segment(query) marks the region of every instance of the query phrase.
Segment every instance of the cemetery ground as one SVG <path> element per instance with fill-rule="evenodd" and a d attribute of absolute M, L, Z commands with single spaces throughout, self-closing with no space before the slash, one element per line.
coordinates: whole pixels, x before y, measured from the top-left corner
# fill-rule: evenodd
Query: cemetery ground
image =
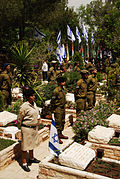
<path fill-rule="evenodd" d="M 11 160 L 2 167 L 1 166 L 0 173 L 0 179 L 12 179 L 10 178 L 17 179 L 48 179 L 46 178 L 55 179 L 64 179 L 71 178 L 69 179 L 85 178 L 98 179 L 96 178 L 103 179 L 112 178 L 119 179 L 120 177 L 120 130 L 119 132 L 120 126 L 120 116 L 114 113 L 114 107 L 109 108 L 107 103 L 101 103 L 98 107 L 93 109 L 90 113 L 90 111 L 82 113 L 82 121 L 81 118 L 76 122 L 76 117 L 75 110 L 72 104 L 72 109 L 66 109 L 66 121 L 65 128 L 63 133 L 70 138 L 67 140 L 63 140 L 63 144 L 59 146 L 63 152 L 58 162 L 50 153 L 48 148 L 49 136 L 49 127 L 45 127 L 41 128 L 39 136 L 41 141 L 39 146 L 35 150 L 35 157 L 41 160 L 40 164 L 32 164 L 30 167 L 31 171 L 27 174 L 21 167 L 21 154 L 19 150 L 17 158 L 11 151 L 4 154 Z M 76 130 L 81 128 L 82 133 L 82 129 L 89 126 L 90 131 L 89 129 L 88 133 L 88 137 L 86 140 L 86 135 L 83 135 L 83 139 L 76 142 L 75 134 L 78 135 Z M 13 135 L 5 133 L 5 130 L 3 130 L 5 135 L 0 138 L 5 138 L 10 139 L 15 137 L 13 141 L 18 142 L 19 137 L 17 138 Z M 49 126 L 51 122 L 49 119 L 42 119 L 42 122 L 46 125 L 44 126 Z M 97 101 L 105 101 L 105 98 L 100 95 L 98 95 Z M 4 156 L 0 153 L 0 162 L 5 161 Z M 71 115 L 73 116 L 74 128 L 69 121 L 71 119 Z M 3 120 L 4 125 L 6 125 L 6 121 Z M 103 115 L 105 110 L 107 115 Z M 81 151 L 80 149 L 82 145 L 83 149 Z M 13 115 L 14 121 L 16 117 Z M 93 116 L 96 116 L 94 121 Z M 109 120 L 109 127 L 107 126 Z M 83 151 L 87 151 L 84 154 Z M 69 93 L 68 98 L 69 100 Z M 78 144 L 79 146 L 75 145 Z M 9 127 L 9 125 L 6 126 Z"/>

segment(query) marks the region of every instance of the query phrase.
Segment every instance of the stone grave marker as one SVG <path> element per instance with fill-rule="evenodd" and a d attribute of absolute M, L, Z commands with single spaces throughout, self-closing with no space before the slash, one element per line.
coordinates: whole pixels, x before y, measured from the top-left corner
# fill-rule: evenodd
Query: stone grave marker
<path fill-rule="evenodd" d="M 0 112 L 0 126 L 4 126 L 9 123 L 15 120 L 17 120 L 17 115 L 10 112 L 4 111 L 2 112 Z"/>
<path fill-rule="evenodd" d="M 111 116 L 106 119 L 109 121 L 109 126 L 115 128 L 120 128 L 120 115 L 114 114 L 111 115 Z"/>
<path fill-rule="evenodd" d="M 92 129 L 88 134 L 88 140 L 91 142 L 101 143 L 106 144 L 111 140 L 115 133 L 115 130 L 113 128 L 109 128 L 102 126 L 97 125 L 97 126 Z"/>
<path fill-rule="evenodd" d="M 72 93 L 67 93 L 66 96 L 66 101 L 70 101 L 74 103 L 75 101 L 74 94 Z"/>
<path fill-rule="evenodd" d="M 95 151 L 90 148 L 87 147 L 82 145 L 75 142 L 63 152 L 59 155 L 59 160 L 62 165 L 77 169 L 84 170 L 88 165 L 95 157 L 96 156 Z"/>

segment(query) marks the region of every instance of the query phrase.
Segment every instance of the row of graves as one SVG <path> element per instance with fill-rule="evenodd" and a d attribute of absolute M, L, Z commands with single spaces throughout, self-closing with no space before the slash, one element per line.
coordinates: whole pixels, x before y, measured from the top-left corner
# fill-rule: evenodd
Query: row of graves
<path fill-rule="evenodd" d="M 65 141 L 62 145 L 60 145 L 62 153 L 57 157 L 51 154 L 41 161 L 39 165 L 39 172 L 38 179 L 44 178 L 45 179 L 49 178 L 58 179 L 68 179 L 66 178 L 75 179 L 81 178 L 102 179 L 112 178 L 119 179 L 120 177 L 120 145 L 113 145 L 109 141 L 115 140 L 120 141 L 120 115 L 113 114 L 107 119 L 109 122 L 109 127 L 100 126 L 98 125 L 93 128 L 88 134 L 88 139 L 82 144 L 74 142 L 74 139 L 70 139 Z M 17 119 L 17 117 L 15 114 L 6 111 L 0 112 L 0 138 L 8 139 L 16 142 L 9 147 L 1 151 L 0 152 L 0 169 L 6 166 L 13 161 L 13 160 L 21 155 L 20 150 L 20 139 L 21 135 L 20 131 L 17 127 L 13 126 L 5 127 L 7 123 L 8 124 Z M 45 119 L 41 118 L 42 121 L 45 127 L 39 131 L 39 137 L 40 143 L 49 138 L 49 127 L 51 123 L 51 119 Z M 72 124 L 76 119 L 76 109 L 66 109 L 65 128 L 67 128 L 72 125 Z M 67 100 L 74 102 L 74 95 L 69 93 L 67 95 Z M 46 105 L 48 105 L 50 101 L 46 101 Z M 100 99 L 100 96 L 97 97 Z M 42 110 L 40 107 L 40 111 Z"/>

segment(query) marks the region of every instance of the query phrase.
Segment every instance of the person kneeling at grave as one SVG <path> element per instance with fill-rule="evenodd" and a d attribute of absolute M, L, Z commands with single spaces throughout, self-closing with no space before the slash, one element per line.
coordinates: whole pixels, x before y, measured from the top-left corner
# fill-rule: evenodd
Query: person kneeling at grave
<path fill-rule="evenodd" d="M 68 139 L 68 137 L 63 135 L 62 132 L 64 128 L 65 120 L 65 109 L 66 99 L 64 89 L 65 82 L 65 78 L 61 76 L 62 77 L 58 77 L 57 79 L 58 87 L 55 88 L 52 95 L 51 104 L 51 108 L 52 112 L 54 112 L 56 127 L 58 132 L 59 142 L 61 144 L 64 142 L 60 139 Z"/>

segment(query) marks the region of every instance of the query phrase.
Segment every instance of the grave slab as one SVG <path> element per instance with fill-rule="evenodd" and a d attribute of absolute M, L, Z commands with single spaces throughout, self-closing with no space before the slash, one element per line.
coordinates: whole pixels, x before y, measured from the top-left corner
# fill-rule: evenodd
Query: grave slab
<path fill-rule="evenodd" d="M 0 112 L 0 126 L 4 126 L 9 123 L 15 120 L 17 120 L 17 115 L 7 111 L 2 111 L 4 112 Z"/>
<path fill-rule="evenodd" d="M 96 156 L 95 151 L 87 147 L 82 145 L 75 142 L 63 152 L 59 155 L 59 160 L 62 165 L 77 169 L 84 170 L 88 165 L 95 157 Z"/>
<path fill-rule="evenodd" d="M 115 133 L 115 130 L 113 128 L 109 128 L 102 126 L 97 125 L 96 127 L 91 130 L 88 134 L 88 140 L 92 142 L 101 143 L 106 144 L 111 140 Z"/>
<path fill-rule="evenodd" d="M 75 101 L 74 94 L 72 93 L 67 93 L 66 96 L 66 101 L 70 101 L 74 103 Z"/>
<path fill-rule="evenodd" d="M 106 119 L 109 121 L 109 126 L 115 128 L 120 128 L 120 115 L 114 114 L 111 115 L 111 116 Z"/>

